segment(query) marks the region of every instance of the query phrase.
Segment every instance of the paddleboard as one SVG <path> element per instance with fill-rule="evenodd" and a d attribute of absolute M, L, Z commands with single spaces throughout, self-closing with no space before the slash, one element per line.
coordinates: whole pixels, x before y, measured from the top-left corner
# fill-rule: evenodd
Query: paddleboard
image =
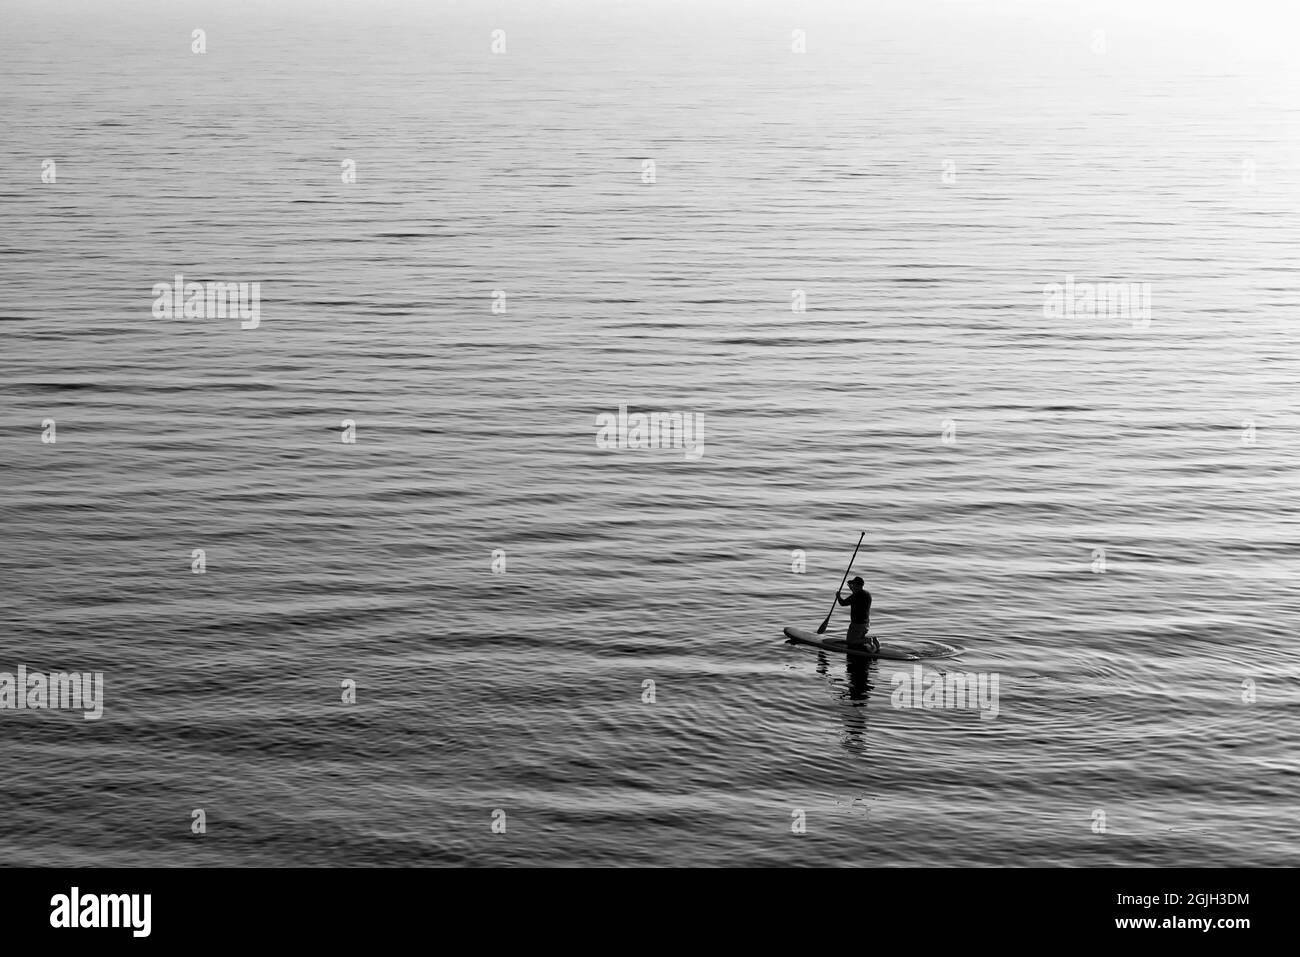
<path fill-rule="evenodd" d="M 873 652 L 849 646 L 843 640 L 829 639 L 799 628 L 785 627 L 784 632 L 790 644 L 804 644 L 821 648 L 825 650 L 860 658 L 905 661 L 917 661 L 926 659 L 951 657 L 959 653 L 953 646 L 932 642 L 928 643 L 926 647 L 911 649 L 881 644 L 879 652 Z"/>

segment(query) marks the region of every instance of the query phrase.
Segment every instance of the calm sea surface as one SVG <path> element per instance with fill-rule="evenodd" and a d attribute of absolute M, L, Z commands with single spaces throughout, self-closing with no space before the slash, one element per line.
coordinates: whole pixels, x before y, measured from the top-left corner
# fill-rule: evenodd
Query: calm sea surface
<path fill-rule="evenodd" d="M 1081 15 L 1024 4 L 522 4 L 5 3 L 0 38 L 0 671 L 103 671 L 105 713 L 0 710 L 0 863 L 26 865 L 1292 865 L 1300 863 L 1300 662 L 1294 625 L 1300 620 L 1300 67 L 1293 36 L 1247 16 L 1206 22 L 1102 7 Z M 963 653 L 925 668 L 998 677 L 998 711 L 893 707 L 895 662 L 850 674 L 843 658 L 783 644 L 784 625 L 816 628 L 861 531 L 857 568 L 875 597 L 872 625 L 887 645 L 947 641 Z M 703 415 L 704 454 L 597 448 L 595 418 L 620 408 Z M 192 281 L 260 282 L 260 321 L 154 318 L 152 287 L 179 274 Z M 1046 286 L 1090 282 L 1150 283 L 1151 316 L 1045 316 Z"/>

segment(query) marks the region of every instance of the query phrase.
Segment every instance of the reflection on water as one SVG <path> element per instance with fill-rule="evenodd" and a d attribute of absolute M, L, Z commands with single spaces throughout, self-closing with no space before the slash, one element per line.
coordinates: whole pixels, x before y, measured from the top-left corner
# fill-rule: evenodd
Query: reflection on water
<path fill-rule="evenodd" d="M 844 733 L 842 741 L 845 747 L 853 751 L 865 753 L 868 727 L 868 704 L 871 692 L 875 686 L 871 680 L 873 673 L 878 671 L 879 662 L 855 656 L 844 655 L 845 671 L 843 678 L 833 671 L 832 658 L 837 666 L 841 655 L 830 656 L 826 651 L 819 649 L 816 653 L 815 672 L 825 680 L 827 688 L 833 691 L 832 701 L 843 725 Z"/>

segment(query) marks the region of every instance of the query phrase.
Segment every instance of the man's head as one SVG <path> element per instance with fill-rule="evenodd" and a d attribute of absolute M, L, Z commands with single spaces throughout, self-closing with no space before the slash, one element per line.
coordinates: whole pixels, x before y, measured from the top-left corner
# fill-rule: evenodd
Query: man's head
<path fill-rule="evenodd" d="M 862 590 L 864 586 L 864 580 L 860 577 L 854 577 L 849 583 L 852 591 L 857 592 Z"/>

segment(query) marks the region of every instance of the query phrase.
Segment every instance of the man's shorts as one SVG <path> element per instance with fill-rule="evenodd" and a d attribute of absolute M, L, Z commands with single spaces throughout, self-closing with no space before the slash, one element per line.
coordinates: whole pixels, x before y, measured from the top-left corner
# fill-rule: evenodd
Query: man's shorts
<path fill-rule="evenodd" d="M 866 623 L 855 623 L 850 624 L 847 634 L 847 638 L 846 643 L 853 645 L 865 645 L 869 643 L 868 634 L 867 636 L 868 626 Z"/>

